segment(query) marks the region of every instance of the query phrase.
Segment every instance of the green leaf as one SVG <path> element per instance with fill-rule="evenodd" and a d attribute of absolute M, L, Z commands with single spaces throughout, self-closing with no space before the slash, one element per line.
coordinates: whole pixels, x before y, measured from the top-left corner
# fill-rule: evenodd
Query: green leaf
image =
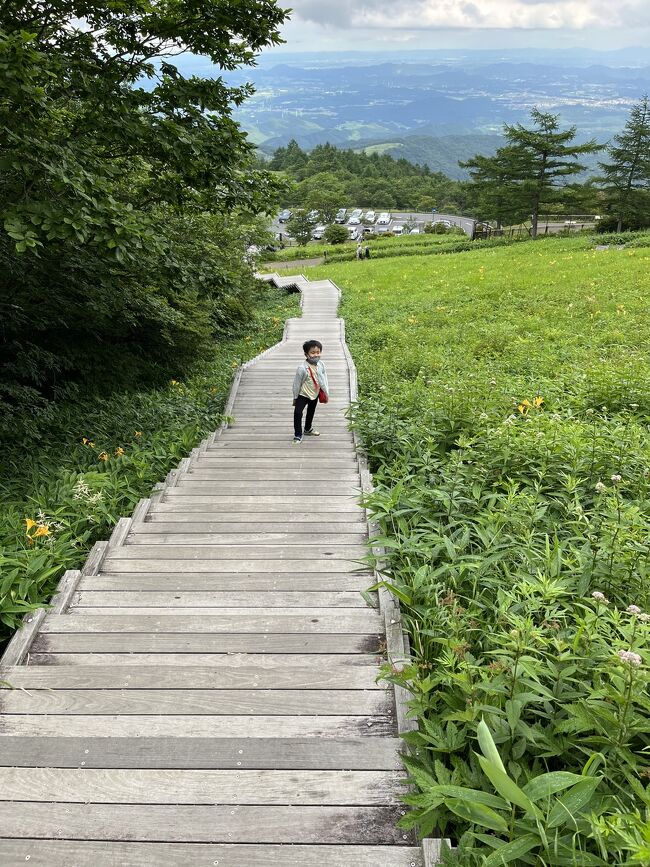
<path fill-rule="evenodd" d="M 505 769 L 489 729 L 483 718 L 477 726 L 477 733 L 479 744 L 484 756 L 491 762 L 499 768 L 505 773 Z"/>
<path fill-rule="evenodd" d="M 548 817 L 547 828 L 553 828 L 565 824 L 576 824 L 575 814 L 584 808 L 589 802 L 602 779 L 602 777 L 584 779 L 571 788 L 564 796 L 555 803 Z"/>
<path fill-rule="evenodd" d="M 540 845 L 540 839 L 536 836 L 532 834 L 527 834 L 515 840 L 500 847 L 483 861 L 483 867 L 499 867 L 499 865 L 510 863 L 526 854 L 536 847 Z"/>
<path fill-rule="evenodd" d="M 502 799 L 492 794 L 475 789 L 452 785 L 440 785 L 433 788 L 432 791 L 443 796 L 445 799 L 449 798 L 479 803 L 498 809 L 504 810 L 508 810 L 508 803 Z"/>
<path fill-rule="evenodd" d="M 504 770 L 482 756 L 478 756 L 479 762 L 483 771 L 490 780 L 499 794 L 509 802 L 518 806 L 526 812 L 531 814 L 539 818 L 543 817 L 539 810 L 526 795 L 507 774 Z"/>
<path fill-rule="evenodd" d="M 533 801 L 538 801 L 577 783 L 582 781 L 585 777 L 568 772 L 559 771 L 546 773 L 535 778 L 530 781 L 523 787 L 522 791 Z"/>
<path fill-rule="evenodd" d="M 452 799 L 445 801 L 447 807 L 454 813 L 467 821 L 498 832 L 504 834 L 508 833 L 508 825 L 505 819 L 500 815 L 490 808 L 482 804 Z"/>

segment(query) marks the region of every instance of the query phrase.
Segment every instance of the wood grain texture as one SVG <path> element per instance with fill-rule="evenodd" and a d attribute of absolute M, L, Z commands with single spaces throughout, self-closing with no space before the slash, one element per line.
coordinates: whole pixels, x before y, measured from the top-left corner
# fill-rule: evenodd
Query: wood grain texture
<path fill-rule="evenodd" d="M 151 715 L 139 715 L 37 714 L 5 714 L 0 735 L 0 748 L 5 736 L 26 736 L 47 738 L 72 737 L 127 737 L 136 738 L 142 736 L 196 738 L 211 738 L 231 737 L 235 734 L 243 738 L 306 738 L 395 737 L 397 733 L 393 717 L 336 715 L 321 716 L 249 715 L 184 715 L 180 712 L 175 714 L 157 715 L 154 720 Z"/>
<path fill-rule="evenodd" d="M 8 768 L 0 768 L 0 801 L 74 802 L 116 804 L 216 804 L 227 805 L 250 804 L 287 805 L 396 805 L 405 790 L 404 775 L 397 771 L 303 770 L 197 770 L 190 774 L 183 770 Z"/>
<path fill-rule="evenodd" d="M 6 715 L 16 714 L 55 715 L 142 715 L 163 716 L 168 714 L 238 716 L 274 715 L 283 716 L 307 716 L 330 715 L 357 716 L 388 716 L 392 710 L 392 698 L 383 691 L 374 690 L 296 689 L 209 689 L 193 688 L 190 684 L 187 689 L 93 688 L 64 689 L 53 686 L 43 689 L 3 689 L 0 693 L 0 712 Z M 124 681 L 128 683 L 129 678 L 126 674 Z"/>
<path fill-rule="evenodd" d="M 0 737 L 0 764 L 9 767 L 79 768 L 220 769 L 287 769 L 397 770 L 401 768 L 399 753 L 402 742 L 395 737 L 342 736 L 312 737 L 292 736 L 263 737 L 225 736 L 185 737 L 161 736 L 93 736 L 88 733 L 79 737 L 66 733 L 59 736 L 33 736 L 7 735 Z"/>
<path fill-rule="evenodd" d="M 140 843 L 26 839 L 22 840 L 0 840 L 0 862 L 7 867 L 24 866 L 28 857 L 30 867 L 135 867 L 181 867 L 210 867 L 217 864 L 221 867 L 353 867 L 425 867 L 420 847 L 355 845 L 291 845 Z"/>
<path fill-rule="evenodd" d="M 402 833 L 395 827 L 401 813 L 397 807 L 265 806 L 152 805 L 25 803 L 0 802 L 0 827 L 5 837 L 32 837 L 68 839 L 190 842 L 303 843 L 396 844 L 402 840 Z"/>

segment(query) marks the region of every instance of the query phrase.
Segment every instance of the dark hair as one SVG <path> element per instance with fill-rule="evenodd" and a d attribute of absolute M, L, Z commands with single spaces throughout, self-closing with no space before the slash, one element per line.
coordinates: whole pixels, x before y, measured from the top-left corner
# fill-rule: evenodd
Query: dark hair
<path fill-rule="evenodd" d="M 322 344 L 317 340 L 307 340 L 303 345 L 303 351 L 306 356 L 311 348 L 317 348 L 322 351 Z"/>

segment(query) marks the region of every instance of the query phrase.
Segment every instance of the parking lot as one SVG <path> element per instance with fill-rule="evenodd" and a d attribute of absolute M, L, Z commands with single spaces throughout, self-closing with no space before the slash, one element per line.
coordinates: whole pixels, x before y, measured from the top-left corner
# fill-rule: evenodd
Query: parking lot
<path fill-rule="evenodd" d="M 369 209 L 345 209 L 341 208 L 334 222 L 347 227 L 351 240 L 360 240 L 367 234 L 372 232 L 379 235 L 390 232 L 395 235 L 418 234 L 423 232 L 426 225 L 435 222 L 442 222 L 448 227 L 457 226 L 463 229 L 469 237 L 473 236 L 476 220 L 456 215 L 396 211 L 386 212 Z M 292 240 L 285 226 L 291 217 L 291 209 L 282 209 L 272 222 L 272 230 L 278 240 L 286 243 Z M 316 223 L 311 236 L 316 243 L 322 239 L 327 224 Z"/>

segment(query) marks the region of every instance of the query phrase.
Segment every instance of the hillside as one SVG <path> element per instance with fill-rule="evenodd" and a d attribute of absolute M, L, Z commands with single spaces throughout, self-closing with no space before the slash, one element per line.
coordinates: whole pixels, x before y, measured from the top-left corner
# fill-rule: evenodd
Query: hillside
<path fill-rule="evenodd" d="M 644 785 L 650 714 L 645 689 L 649 661 L 650 581 L 650 329 L 647 317 L 649 248 L 595 249 L 588 238 L 558 238 L 463 254 L 354 262 L 309 270 L 309 278 L 331 277 L 342 289 L 346 334 L 359 372 L 360 396 L 352 421 L 368 452 L 376 489 L 368 504 L 379 525 L 378 543 L 385 547 L 381 573 L 391 578 L 410 628 L 413 665 L 387 668 L 385 674 L 411 691 L 421 730 L 409 737 L 419 756 L 408 763 L 420 793 L 409 797 L 405 828 L 417 823 L 424 833 L 454 837 L 460 849 L 447 863 L 463 867 L 508 863 L 618 865 L 647 863 Z"/>

